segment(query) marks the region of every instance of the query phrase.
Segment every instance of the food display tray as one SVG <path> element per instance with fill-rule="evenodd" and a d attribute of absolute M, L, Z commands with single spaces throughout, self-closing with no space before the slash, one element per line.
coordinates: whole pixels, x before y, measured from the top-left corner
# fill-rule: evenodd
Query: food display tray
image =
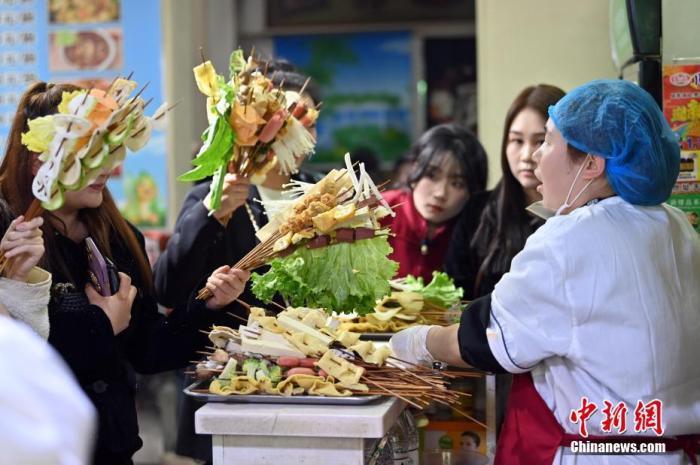
<path fill-rule="evenodd" d="M 201 392 L 198 390 L 207 389 L 209 381 L 205 380 L 198 380 L 184 389 L 184 393 L 199 401 L 204 402 L 243 403 L 288 404 L 327 405 L 361 405 L 370 403 L 382 397 L 381 395 L 368 395 L 341 397 L 319 396 L 300 395 L 298 396 L 289 396 L 262 394 L 240 395 L 233 394 L 227 396 Z"/>
<path fill-rule="evenodd" d="M 360 339 L 365 340 L 379 342 L 388 342 L 395 333 L 382 332 L 372 333 L 368 332 L 366 333 L 361 333 Z"/>

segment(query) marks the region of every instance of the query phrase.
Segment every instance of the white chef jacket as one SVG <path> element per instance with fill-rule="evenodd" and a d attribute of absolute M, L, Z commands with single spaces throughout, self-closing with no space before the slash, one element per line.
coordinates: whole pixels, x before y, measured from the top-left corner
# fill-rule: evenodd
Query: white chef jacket
<path fill-rule="evenodd" d="M 80 388 L 62 359 L 49 345 L 26 326 L 5 316 L 0 316 L 0 465 L 81 465 L 90 463 L 95 431 L 95 410 Z"/>
<path fill-rule="evenodd" d="M 580 408 L 584 396 L 599 409 L 587 423 L 589 435 L 603 434 L 601 428 L 603 401 L 627 404 L 627 434 L 634 434 L 634 409 L 638 401 L 661 400 L 664 436 L 700 433 L 700 239 L 682 212 L 667 205 L 648 207 L 635 206 L 618 197 L 611 197 L 593 205 L 579 208 L 567 215 L 552 217 L 529 238 L 523 250 L 513 260 L 510 270 L 496 286 L 492 294 L 491 317 L 487 337 L 493 356 L 507 370 L 516 373 L 531 371 L 536 389 L 567 432 L 578 433 L 578 426 L 569 420 L 570 411 Z M 688 464 L 682 454 L 620 456 L 572 455 L 560 448 L 554 464 Z"/>

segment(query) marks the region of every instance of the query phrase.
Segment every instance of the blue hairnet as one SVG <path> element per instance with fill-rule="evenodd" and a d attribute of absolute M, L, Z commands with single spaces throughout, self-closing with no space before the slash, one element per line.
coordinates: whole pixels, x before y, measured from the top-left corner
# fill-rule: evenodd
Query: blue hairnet
<path fill-rule="evenodd" d="M 554 105 L 549 107 L 549 116 L 568 143 L 577 149 L 590 154 L 603 156 L 606 160 L 606 176 L 613 190 L 627 202 L 639 205 L 658 205 L 668 198 L 679 174 L 680 160 L 679 144 L 655 101 L 647 92 L 631 82 L 619 80 L 596 80 L 575 88 Z"/>

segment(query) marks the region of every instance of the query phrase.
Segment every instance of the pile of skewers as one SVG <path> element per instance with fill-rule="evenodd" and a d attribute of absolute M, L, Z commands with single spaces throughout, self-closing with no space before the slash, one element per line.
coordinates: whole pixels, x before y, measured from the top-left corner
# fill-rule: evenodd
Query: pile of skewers
<path fill-rule="evenodd" d="M 469 302 L 462 300 L 463 290 L 455 285 L 454 281 L 446 274 L 442 272 L 434 272 L 432 280 L 428 284 L 424 283 L 422 278 L 417 278 L 410 275 L 404 278 L 392 279 L 389 283 L 392 290 L 391 294 L 377 301 L 373 311 L 364 315 L 353 314 L 339 316 L 343 320 L 341 327 L 346 330 L 364 333 L 394 333 L 411 326 L 424 324 L 445 326 L 458 322 L 460 318 L 464 307 Z"/>
<path fill-rule="evenodd" d="M 346 317 L 341 325 L 343 329 L 364 333 L 395 333 L 411 326 L 423 324 L 444 326 L 454 323 L 461 313 L 461 307 L 454 311 L 439 306 L 425 299 L 422 294 L 412 291 L 393 291 L 391 294 L 378 301 L 373 312 L 361 316 L 357 315 L 350 315 L 351 319 Z"/>
<path fill-rule="evenodd" d="M 364 169 L 364 164 L 359 164 L 359 177 L 348 154 L 345 158 L 346 168 L 332 171 L 315 184 L 293 182 L 290 186 L 288 200 L 281 200 L 265 203 L 266 210 L 270 216 L 270 222 L 257 232 L 257 237 L 262 241 L 232 267 L 251 270 L 271 262 L 274 258 L 291 256 L 298 248 L 321 249 L 338 244 L 349 244 L 379 237 L 386 238 L 389 232 L 383 229 L 380 220 L 387 215 L 394 215 L 392 209 L 382 197 L 381 192 Z M 372 279 L 383 279 L 388 292 L 388 279 L 392 277 L 395 270 L 392 263 L 385 276 L 372 277 Z M 211 296 L 210 290 L 203 288 L 197 297 L 203 300 Z M 317 267 L 324 266 L 323 260 L 318 260 Z M 384 294 L 373 296 L 379 299 Z M 384 260 L 390 262 L 384 255 Z"/>
<path fill-rule="evenodd" d="M 339 329 L 338 321 L 321 310 L 298 308 L 285 308 L 276 316 L 268 316 L 262 308 L 248 307 L 250 312 L 248 320 L 232 315 L 246 322 L 236 330 L 228 327 L 216 326 L 206 333 L 213 345 L 199 352 L 207 358 L 202 361 L 193 361 L 197 368 L 191 374 L 210 381 L 208 388 L 194 391 L 222 395 L 268 394 L 283 395 L 341 396 L 376 395 L 393 396 L 421 410 L 434 402 L 449 406 L 462 415 L 479 423 L 466 413 L 456 408 L 460 397 L 470 395 L 449 389 L 450 380 L 459 377 L 481 377 L 482 373 L 465 370 L 445 370 L 420 366 L 395 358 L 387 346 L 380 347 L 369 341 L 359 341 L 359 335 Z"/>
<path fill-rule="evenodd" d="M 177 178 L 182 181 L 197 181 L 213 175 L 209 195 L 206 201 L 209 211 L 216 211 L 220 206 L 224 177 L 227 172 L 250 178 L 252 184 L 259 184 L 264 181 L 268 172 L 276 165 L 282 174 L 291 174 L 298 171 L 298 160 L 314 151 L 315 141 L 308 129 L 315 124 L 319 109 L 310 107 L 301 97 L 309 81 L 307 80 L 299 92 L 285 90 L 283 81 L 277 87 L 267 75 L 267 65 L 262 65 L 255 56 L 254 52 L 246 59 L 239 48 L 230 55 L 229 80 L 217 73 L 211 62 L 202 57 L 202 63 L 193 69 L 198 88 L 207 98 L 207 114 L 209 125 L 202 136 L 204 143 L 193 162 L 194 168 Z"/>

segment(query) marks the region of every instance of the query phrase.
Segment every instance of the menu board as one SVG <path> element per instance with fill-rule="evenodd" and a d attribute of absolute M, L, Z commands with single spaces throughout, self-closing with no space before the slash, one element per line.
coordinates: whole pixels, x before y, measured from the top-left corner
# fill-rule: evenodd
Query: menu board
<path fill-rule="evenodd" d="M 677 137 L 681 148 L 681 158 L 679 178 L 668 203 L 684 211 L 696 230 L 700 233 L 700 64 L 664 65 L 663 76 L 663 107 L 664 113 L 670 125 Z"/>
<path fill-rule="evenodd" d="M 115 77 L 129 75 L 141 85 L 149 83 L 142 96 L 146 101 L 153 99 L 146 111 L 150 114 L 162 103 L 160 2 L 136 0 L 0 0 L 0 146 L 4 149 L 15 112 L 22 94 L 29 85 L 38 80 L 57 83 L 70 82 L 83 87 L 106 89 Z M 115 171 L 109 183 L 110 190 L 126 218 L 140 227 L 164 227 L 166 223 L 167 168 L 164 135 L 162 131 L 154 131 L 150 143 L 137 153 L 130 153 L 122 167 Z"/>

